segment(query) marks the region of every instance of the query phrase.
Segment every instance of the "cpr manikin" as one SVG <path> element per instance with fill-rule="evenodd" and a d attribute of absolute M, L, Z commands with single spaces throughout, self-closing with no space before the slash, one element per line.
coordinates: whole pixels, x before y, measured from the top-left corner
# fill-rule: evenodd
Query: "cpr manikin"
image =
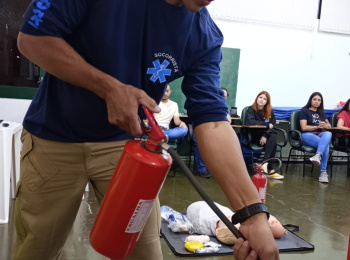
<path fill-rule="evenodd" d="M 219 218 L 214 212 L 208 205 L 205 201 L 199 201 L 191 204 L 187 209 L 187 216 L 192 223 L 197 234 L 212 236 L 216 236 L 219 241 L 226 244 L 234 244 L 237 239 L 227 227 Z M 272 233 L 275 238 L 281 238 L 285 234 L 286 230 L 282 225 L 274 216 L 270 215 L 269 222 Z M 219 208 L 227 217 L 230 221 L 234 212 L 230 209 L 219 204 L 215 203 Z M 239 230 L 240 224 L 235 225 Z"/>

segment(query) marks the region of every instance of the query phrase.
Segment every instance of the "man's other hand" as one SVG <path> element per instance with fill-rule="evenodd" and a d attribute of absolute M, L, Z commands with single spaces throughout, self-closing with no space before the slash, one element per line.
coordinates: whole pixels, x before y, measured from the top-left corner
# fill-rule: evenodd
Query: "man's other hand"
<path fill-rule="evenodd" d="M 240 230 L 242 234 L 248 241 L 243 241 L 243 239 L 238 239 L 234 247 L 234 255 L 236 260 L 254 260 L 259 258 L 261 260 L 279 260 L 279 253 L 277 245 L 273 236 L 269 225 L 265 213 L 260 213 L 251 217 L 241 224 Z"/>

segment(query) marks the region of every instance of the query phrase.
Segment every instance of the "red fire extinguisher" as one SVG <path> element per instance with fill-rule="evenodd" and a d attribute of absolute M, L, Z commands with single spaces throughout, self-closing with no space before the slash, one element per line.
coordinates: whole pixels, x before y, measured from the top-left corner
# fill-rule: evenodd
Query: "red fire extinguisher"
<path fill-rule="evenodd" d="M 120 259 L 127 258 L 132 252 L 151 211 L 152 207 L 170 168 L 172 163 L 172 159 L 169 153 L 160 148 L 160 144 L 165 137 L 163 132 L 155 120 L 153 115 L 147 108 L 143 107 L 150 128 L 143 126 L 148 136 L 147 141 L 131 141 L 126 144 L 119 162 L 105 196 L 90 235 L 90 242 L 93 248 L 98 252 L 107 257 L 115 259 Z"/>
<path fill-rule="evenodd" d="M 263 171 L 263 170 L 259 164 L 256 164 L 257 168 L 257 172 L 253 177 L 252 179 L 253 183 L 257 189 L 260 198 L 263 203 L 265 203 L 266 199 L 267 178 L 264 174 Z"/>

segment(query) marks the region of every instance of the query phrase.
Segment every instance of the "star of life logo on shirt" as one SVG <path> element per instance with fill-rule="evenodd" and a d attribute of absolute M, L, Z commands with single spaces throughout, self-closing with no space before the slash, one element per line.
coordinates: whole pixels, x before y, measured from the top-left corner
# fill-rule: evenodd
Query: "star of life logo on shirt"
<path fill-rule="evenodd" d="M 160 83 L 164 83 L 166 80 L 166 76 L 170 76 L 172 72 L 178 72 L 178 65 L 174 57 L 167 53 L 157 52 L 159 53 L 154 53 L 154 57 L 157 59 L 153 62 L 153 68 L 148 68 L 147 73 L 148 74 L 152 74 L 151 78 L 149 79 L 153 82 L 156 82 L 158 79 Z M 167 68 L 171 62 L 173 69 L 171 69 Z M 161 63 L 162 58 L 164 58 L 164 59 Z"/>
<path fill-rule="evenodd" d="M 154 68 L 148 68 L 147 73 L 148 74 L 152 74 L 151 78 L 149 79 L 153 82 L 156 82 L 158 79 L 160 83 L 162 83 L 166 81 L 165 75 L 166 76 L 170 76 L 171 74 L 171 69 L 167 69 L 167 66 L 171 63 L 166 59 L 164 59 L 164 60 L 161 64 L 158 58 L 157 60 L 153 61 Z"/>

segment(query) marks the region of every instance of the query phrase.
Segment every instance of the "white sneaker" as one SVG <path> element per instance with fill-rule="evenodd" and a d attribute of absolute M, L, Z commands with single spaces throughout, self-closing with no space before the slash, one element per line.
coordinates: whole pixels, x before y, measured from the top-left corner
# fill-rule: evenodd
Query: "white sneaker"
<path fill-rule="evenodd" d="M 309 159 L 314 165 L 319 166 L 320 166 L 321 156 L 322 155 L 317 154 L 315 155 Z"/>
<path fill-rule="evenodd" d="M 328 177 L 328 176 L 327 172 L 321 172 L 319 178 L 319 182 L 324 183 L 328 183 L 329 182 Z"/>

